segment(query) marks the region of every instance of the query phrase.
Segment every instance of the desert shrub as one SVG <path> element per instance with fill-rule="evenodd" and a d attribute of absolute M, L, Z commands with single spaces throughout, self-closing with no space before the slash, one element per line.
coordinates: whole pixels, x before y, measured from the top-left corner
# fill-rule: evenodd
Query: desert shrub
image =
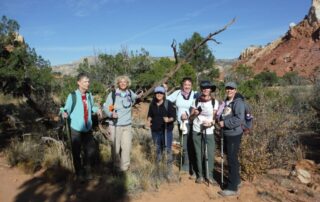
<path fill-rule="evenodd" d="M 254 80 L 255 79 L 259 81 L 264 85 L 262 86 L 273 86 L 277 84 L 278 82 L 278 78 L 275 72 L 265 71 L 262 72 L 254 76 Z"/>
<path fill-rule="evenodd" d="M 8 162 L 11 166 L 21 166 L 24 170 L 26 172 L 31 173 L 29 172 L 34 172 L 41 168 L 41 164 L 43 159 L 44 148 L 42 144 L 40 144 L 38 139 L 29 138 L 22 140 L 20 140 L 16 138 L 12 140 L 9 146 L 5 151 L 5 152 Z"/>
<path fill-rule="evenodd" d="M 303 157 L 303 151 L 299 141 L 298 132 L 305 130 L 313 116 L 308 107 L 303 108 L 301 103 L 305 98 L 305 96 L 294 96 L 298 93 L 293 94 L 290 90 L 287 89 L 281 90 L 273 88 L 271 89 L 265 89 L 258 94 L 259 99 L 254 100 L 250 100 L 254 116 L 254 124 L 253 129 L 250 135 L 244 135 L 242 142 L 240 159 L 241 165 L 242 177 L 250 180 L 254 178 L 255 175 L 263 173 L 268 169 L 288 166 L 293 161 Z"/>
<path fill-rule="evenodd" d="M 315 83 L 312 90 L 312 96 L 309 103 L 310 104 L 312 108 L 315 113 L 315 118 L 312 123 L 312 126 L 311 126 L 313 130 L 318 131 L 320 130 L 320 93 L 319 95 L 320 89 L 320 79 L 317 79 Z"/>

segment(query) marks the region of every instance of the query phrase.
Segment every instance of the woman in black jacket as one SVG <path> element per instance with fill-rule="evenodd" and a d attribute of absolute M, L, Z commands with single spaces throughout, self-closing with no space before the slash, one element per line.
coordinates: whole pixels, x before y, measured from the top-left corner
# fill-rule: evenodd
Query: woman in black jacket
<path fill-rule="evenodd" d="M 172 149 L 173 133 L 172 133 L 174 125 L 175 117 L 175 109 L 172 103 L 168 100 L 166 100 L 165 91 L 164 87 L 159 86 L 154 89 L 154 97 L 149 107 L 147 122 L 148 126 L 151 127 L 151 130 L 153 141 L 156 147 L 157 162 L 159 163 L 161 161 L 163 152 L 166 151 L 167 153 L 167 165 L 170 172 L 172 165 Z"/>

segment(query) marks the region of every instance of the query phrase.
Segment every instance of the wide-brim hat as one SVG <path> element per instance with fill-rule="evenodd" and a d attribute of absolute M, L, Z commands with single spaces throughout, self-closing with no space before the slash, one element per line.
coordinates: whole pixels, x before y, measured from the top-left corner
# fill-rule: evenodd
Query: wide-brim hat
<path fill-rule="evenodd" d="M 203 81 L 200 82 L 200 87 L 201 89 L 208 88 L 209 88 L 213 91 L 214 91 L 216 90 L 216 86 L 214 84 L 207 80 Z"/>

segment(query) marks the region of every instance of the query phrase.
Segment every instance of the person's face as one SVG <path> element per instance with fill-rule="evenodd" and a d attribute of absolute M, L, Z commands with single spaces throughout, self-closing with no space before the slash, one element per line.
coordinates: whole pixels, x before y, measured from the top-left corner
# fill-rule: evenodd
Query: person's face
<path fill-rule="evenodd" d="M 118 85 L 119 85 L 119 89 L 122 90 L 126 90 L 128 85 L 127 81 L 124 79 L 120 79 Z"/>
<path fill-rule="evenodd" d="M 235 98 L 234 97 L 236 93 L 236 89 L 229 87 L 227 87 L 225 88 L 227 97 L 229 99 Z"/>
<path fill-rule="evenodd" d="M 160 101 L 164 99 L 164 94 L 159 92 L 154 94 L 156 95 L 155 96 L 158 101 Z"/>
<path fill-rule="evenodd" d="M 90 85 L 90 81 L 88 77 L 83 77 L 77 82 L 79 87 L 80 91 L 88 91 Z"/>
<path fill-rule="evenodd" d="M 188 92 L 190 92 L 192 88 L 192 84 L 189 80 L 185 80 L 187 81 L 184 81 L 182 87 L 183 91 Z"/>
<path fill-rule="evenodd" d="M 211 88 L 204 88 L 202 89 L 201 90 L 202 94 L 206 96 L 209 96 L 211 93 Z"/>

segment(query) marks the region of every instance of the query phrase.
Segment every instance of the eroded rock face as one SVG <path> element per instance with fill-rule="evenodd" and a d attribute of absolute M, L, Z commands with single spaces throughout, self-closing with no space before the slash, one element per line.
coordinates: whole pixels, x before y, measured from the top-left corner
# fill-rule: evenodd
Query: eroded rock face
<path fill-rule="evenodd" d="M 242 52 L 239 57 L 240 60 L 245 59 L 251 58 L 255 53 L 259 52 L 262 48 L 263 47 L 257 46 L 251 46 L 247 48 L 243 51 Z"/>
<path fill-rule="evenodd" d="M 301 76 L 309 77 L 313 72 L 316 67 L 320 66 L 320 0 L 313 0 L 309 13 L 299 24 L 290 26 L 288 31 L 285 36 L 278 39 L 259 49 L 254 46 L 252 46 L 244 50 L 239 57 L 238 63 L 236 61 L 235 67 L 242 64 L 252 67 L 255 73 L 259 73 L 265 70 L 269 70 L 275 72 L 278 76 L 282 76 L 286 73 L 292 71 L 298 72 Z"/>
<path fill-rule="evenodd" d="M 320 20 L 320 0 L 312 0 L 312 5 L 309 11 L 308 17 L 308 21 L 311 25 L 316 22 L 319 22 Z"/>

